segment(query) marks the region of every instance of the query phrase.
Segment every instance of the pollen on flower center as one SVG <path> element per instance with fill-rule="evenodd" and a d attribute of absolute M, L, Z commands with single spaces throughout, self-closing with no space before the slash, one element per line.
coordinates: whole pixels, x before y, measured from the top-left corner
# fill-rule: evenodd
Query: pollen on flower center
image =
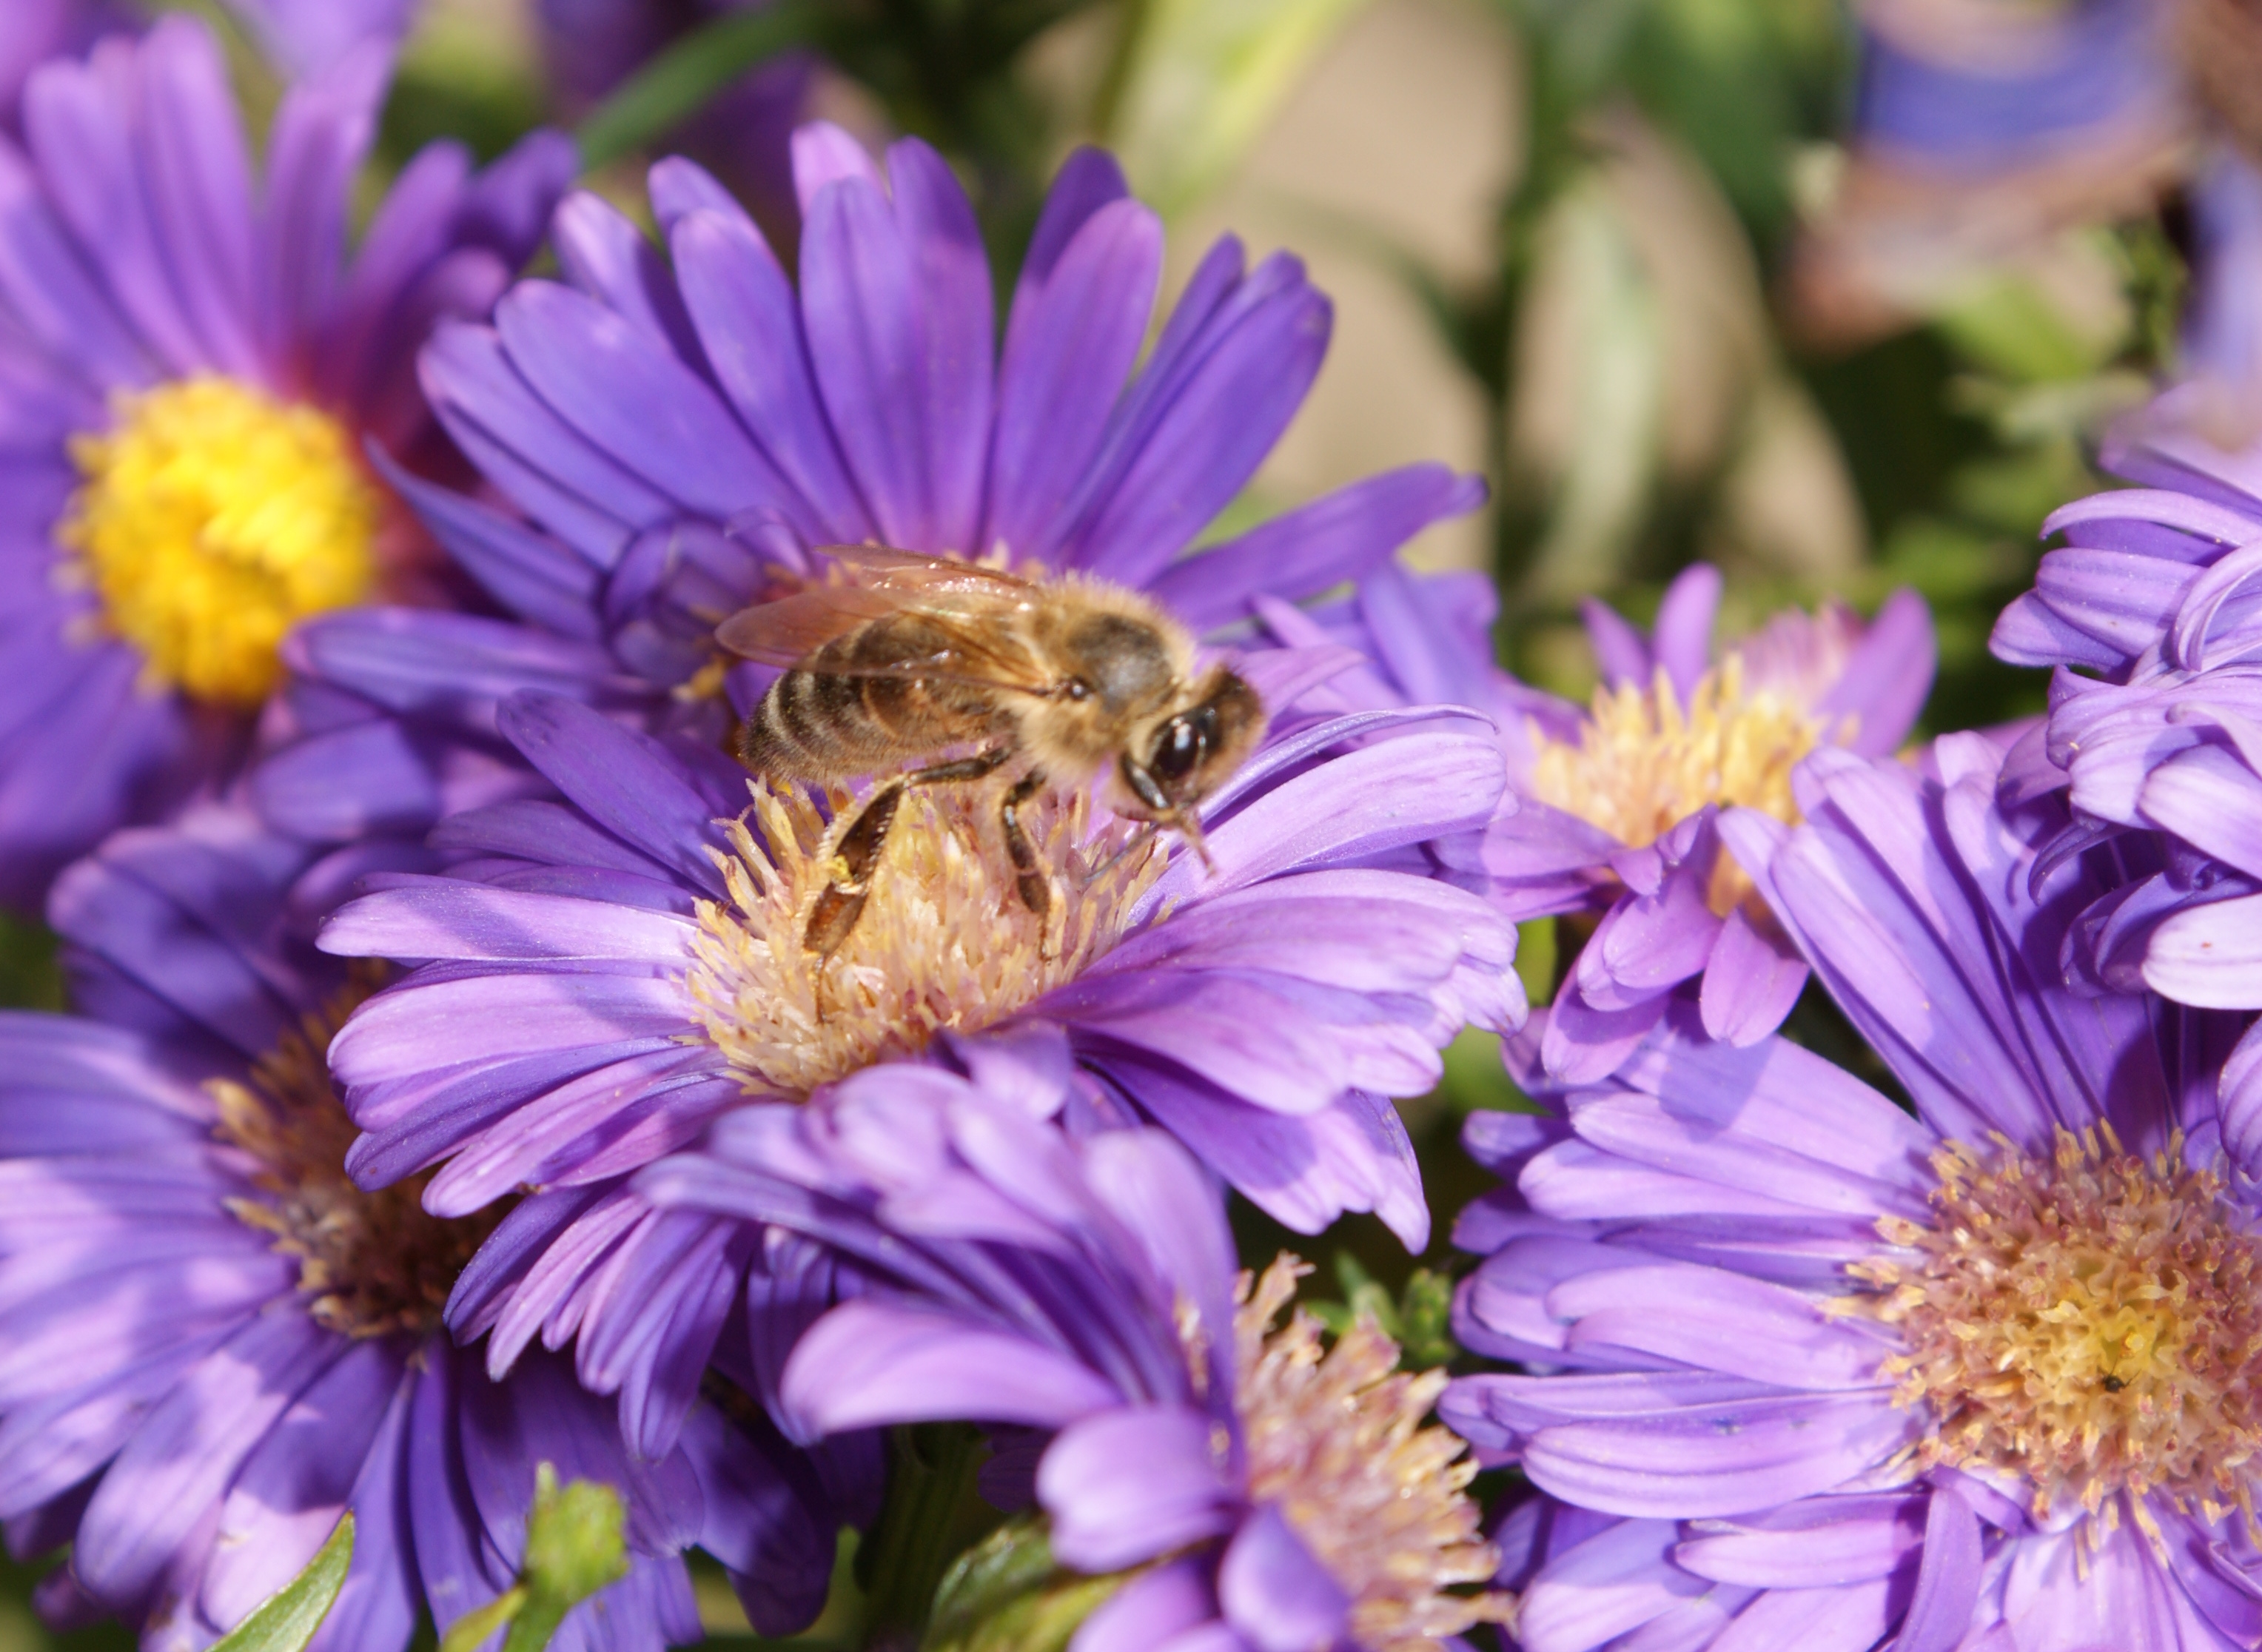
<path fill-rule="evenodd" d="M 1084 795 L 1039 801 L 1029 837 L 1054 891 L 1050 915 L 1041 920 L 1022 899 L 998 838 L 995 793 L 981 788 L 920 788 L 907 794 L 869 883 L 868 900 L 845 943 L 827 959 L 803 947 L 809 912 L 834 874 L 829 832 L 855 805 L 846 792 L 833 791 L 823 813 L 805 794 L 754 781 L 753 817 L 729 823 L 729 851 L 712 850 L 731 898 L 700 903 L 695 961 L 685 984 L 707 1035 L 754 1093 L 800 1096 L 872 1063 L 921 1052 L 940 1031 L 989 1026 L 1077 976 L 1119 940 L 1133 906 L 1165 863 L 1152 842 L 1108 865 L 1123 840 L 1120 826 L 1092 834 Z"/>
<path fill-rule="evenodd" d="M 112 428 L 73 438 L 69 452 L 83 480 L 58 530 L 73 556 L 67 576 L 83 580 L 99 598 L 103 629 L 140 651 L 149 683 L 230 706 L 256 706 L 277 680 L 279 643 L 299 618 L 364 601 L 374 582 L 373 543 L 383 513 L 381 495 L 357 463 L 346 431 L 312 407 L 285 404 L 234 380 L 206 374 L 117 398 Z"/>
<path fill-rule="evenodd" d="M 2254 1519 L 2249 1480 L 2262 1431 L 2262 1244 L 2226 1200 L 2221 1176 L 2184 1164 L 2180 1136 L 2149 1160 L 2124 1151 L 2107 1126 L 2075 1136 L 2061 1129 L 2051 1159 L 2032 1158 L 2001 1139 L 1988 1158 L 1951 1143 L 1933 1158 L 1939 1178 L 1930 1226 L 1888 1217 L 1879 1230 L 1911 1255 L 1882 1255 L 1850 1270 L 1886 1293 L 1866 1309 L 1902 1331 L 1907 1352 L 1885 1362 L 1900 1404 L 1927 1406 L 1937 1423 L 1922 1452 L 1927 1461 L 1985 1468 L 2028 1482 L 2038 1517 L 2068 1498 L 2114 1524 L 2122 1492 L 2139 1526 L 2154 1531 L 2141 1499 L 2155 1491 L 2214 1519 L 2233 1505 Z"/>
<path fill-rule="evenodd" d="M 502 1207 L 455 1220 L 433 1216 L 420 1203 L 429 1173 L 364 1192 L 344 1172 L 345 1155 L 357 1134 L 332 1086 L 324 1054 L 338 1027 L 378 983 L 374 973 L 357 980 L 320 1014 L 312 1013 L 253 1066 L 246 1082 L 213 1080 L 207 1086 L 218 1106 L 217 1139 L 249 1155 L 257 1195 L 231 1200 L 227 1207 L 241 1222 L 273 1237 L 272 1250 L 299 1259 L 300 1285 L 311 1318 L 330 1330 L 357 1338 L 436 1330 L 458 1274 L 501 1218 Z"/>
<path fill-rule="evenodd" d="M 1577 742 L 1534 736 L 1538 747 L 1531 788 L 1537 799 L 1588 821 L 1632 847 L 1647 846 L 1708 804 L 1755 808 L 1790 824 L 1798 820 L 1790 773 L 1830 732 L 1797 698 L 1770 689 L 1748 689 L 1742 655 L 1731 652 L 1718 668 L 1700 677 L 1685 704 L 1661 667 L 1646 691 L 1632 684 L 1597 689 Z M 1711 905 L 1724 916 L 1749 892 L 1749 884 L 1725 855 L 1714 875 Z"/>
<path fill-rule="evenodd" d="M 1498 1553 L 1480 1535 L 1480 1511 L 1464 1490 L 1478 1470 L 1463 1441 L 1441 1425 L 1422 1425 L 1446 1382 L 1444 1372 L 1399 1373 L 1399 1346 L 1364 1315 L 1328 1349 L 1318 1321 L 1300 1309 L 1277 1330 L 1274 1323 L 1309 1266 L 1284 1253 L 1257 1280 L 1244 1273 L 1238 1284 L 1235 1326 L 1238 1410 L 1247 1446 L 1251 1497 L 1274 1504 L 1349 1598 L 1351 1638 L 1368 1652 L 1439 1652 L 1445 1640 L 1479 1624 L 1512 1621 L 1513 1598 L 1499 1592 L 1448 1593 L 1455 1586 L 1488 1583 L 1498 1569 Z"/>

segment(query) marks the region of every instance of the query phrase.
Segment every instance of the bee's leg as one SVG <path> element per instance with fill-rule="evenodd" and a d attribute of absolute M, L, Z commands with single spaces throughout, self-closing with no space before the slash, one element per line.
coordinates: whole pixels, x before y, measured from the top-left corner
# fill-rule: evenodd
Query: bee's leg
<path fill-rule="evenodd" d="M 1011 748 L 1000 747 L 969 757 L 916 770 L 877 789 L 837 838 L 832 854 L 836 866 L 831 881 L 814 901 L 803 935 L 803 950 L 829 959 L 851 936 L 868 897 L 870 882 L 906 791 L 912 787 L 976 780 L 992 773 L 1012 756 Z"/>
<path fill-rule="evenodd" d="M 999 746 L 965 759 L 954 761 L 912 771 L 903 778 L 902 783 L 906 787 L 962 782 L 984 778 L 1006 763 L 1014 754 L 1011 746 Z"/>
<path fill-rule="evenodd" d="M 1002 838 L 1016 875 L 1017 887 L 1024 906 L 1041 920 L 1047 916 L 1052 902 L 1052 886 L 1020 822 L 1019 809 L 1046 783 L 1042 771 L 1033 769 L 1005 792 L 1001 809 Z"/>
<path fill-rule="evenodd" d="M 830 883 L 818 894 L 803 931 L 803 950 L 829 959 L 849 939 L 868 898 L 870 880 L 902 801 L 905 783 L 895 781 L 875 793 L 840 833 L 832 853 L 834 869 Z"/>

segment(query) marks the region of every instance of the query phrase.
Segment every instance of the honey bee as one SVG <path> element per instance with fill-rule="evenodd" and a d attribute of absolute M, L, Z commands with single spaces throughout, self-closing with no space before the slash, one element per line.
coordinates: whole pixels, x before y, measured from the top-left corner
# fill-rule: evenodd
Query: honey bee
<path fill-rule="evenodd" d="M 740 610 L 717 627 L 717 641 L 740 656 L 786 667 L 741 730 L 740 758 L 771 781 L 838 782 L 973 745 L 972 754 L 932 763 L 883 782 L 832 836 L 832 880 L 816 899 L 803 932 L 805 951 L 831 957 L 854 932 L 900 804 L 911 788 L 1006 776 L 999 828 L 1021 902 L 1041 919 L 1050 913 L 1055 892 L 1022 822 L 1031 798 L 1047 788 L 1074 790 L 1106 775 L 1104 799 L 1118 816 L 1180 832 L 1207 858 L 1193 807 L 1235 772 L 1262 736 L 1267 715 L 1251 686 L 1221 664 L 1197 673 L 1193 638 L 1156 604 L 1131 590 L 1074 574 L 1025 579 L 969 563 L 869 545 L 826 548 L 842 578 Z"/>

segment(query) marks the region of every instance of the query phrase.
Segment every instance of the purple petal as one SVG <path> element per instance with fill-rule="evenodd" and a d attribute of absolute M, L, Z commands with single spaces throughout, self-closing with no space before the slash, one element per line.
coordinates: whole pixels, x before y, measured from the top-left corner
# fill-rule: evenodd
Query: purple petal
<path fill-rule="evenodd" d="M 1301 1540 L 1277 1504 L 1267 1503 L 1248 1518 L 1229 1545 L 1219 1570 L 1219 1597 L 1226 1620 L 1258 1652 L 1300 1652 L 1336 1644 L 1344 1633 L 1351 1603 L 1341 1587 Z"/>
<path fill-rule="evenodd" d="M 1921 1562 L 1913 1594 L 1897 1642 L 1897 1652 L 1951 1652 L 1963 1642 L 1970 1625 L 1978 1591 L 1984 1555 L 1979 1524 L 1970 1504 L 1950 1489 L 1935 1485 L 1927 1501 Z"/>
<path fill-rule="evenodd" d="M 835 124 L 817 120 L 799 126 L 793 133 L 791 146 L 796 187 L 802 213 L 806 219 L 818 196 L 833 182 L 854 179 L 879 187 L 878 170 L 860 142 Z"/>
<path fill-rule="evenodd" d="M 2151 989 L 2177 1002 L 2204 1007 L 2249 1008 L 2262 1005 L 2262 894 L 2190 906 L 2175 913 L 2153 930 L 2143 965 L 2143 980 Z"/>
<path fill-rule="evenodd" d="M 936 1311 L 859 1299 L 834 1309 L 803 1337 L 787 1366 L 781 1396 L 798 1430 L 811 1436 L 887 1423 L 969 1418 L 1055 1427 L 1122 1403 L 1117 1391 L 1080 1361 L 1027 1339 Z"/>
<path fill-rule="evenodd" d="M 1115 1570 L 1231 1529 L 1234 1492 L 1211 1446 L 1214 1420 L 1205 1411 L 1185 1406 L 1142 1405 L 1106 1411 L 1072 1424 L 1048 1447 L 1037 1473 L 1037 1494 L 1050 1519 L 1053 1551 L 1065 1564 L 1089 1574 Z"/>
<path fill-rule="evenodd" d="M 919 294 L 920 271 L 890 204 L 875 184 L 852 177 L 826 186 L 810 206 L 802 243 L 802 305 L 810 354 L 832 426 L 882 535 L 890 544 L 935 552 L 970 550 L 935 539 L 933 458 L 926 400 L 926 351 Z"/>
<path fill-rule="evenodd" d="M 1662 1266 L 1597 1270 L 1567 1279 L 1547 1293 L 1546 1305 L 1552 1317 L 1574 1322 L 1565 1345 L 1574 1349 L 1619 1346 L 1686 1366 L 1795 1388 L 1825 1390 L 1878 1389 L 1884 1381 L 1879 1368 L 1896 1350 L 1858 1321 L 1832 1317 L 1803 1294 L 1722 1270 Z"/>
<path fill-rule="evenodd" d="M 635 328 L 648 349 L 678 357 L 695 368 L 704 368 L 701 347 L 666 264 L 644 233 L 610 204 L 586 191 L 576 191 L 558 204 L 551 227 L 551 245 L 572 287 L 601 303 Z"/>
<path fill-rule="evenodd" d="M 1142 1572 L 1109 1597 L 1080 1627 L 1072 1643 L 1076 1652 L 1149 1652 L 1177 1642 L 1174 1637 L 1214 1619 L 1218 1605 L 1207 1566 L 1199 1559 L 1185 1559 Z"/>
<path fill-rule="evenodd" d="M 376 1341 L 357 1344 L 295 1400 L 244 1463 L 225 1497 L 211 1556 L 205 1566 L 198 1605 L 212 1622 L 234 1625 L 299 1572 L 329 1535 L 364 1470 L 364 1460 L 391 1418 L 404 1366 L 398 1349 Z M 357 1546 L 382 1555 L 389 1534 L 378 1532 Z"/>
<path fill-rule="evenodd" d="M 530 388 L 493 329 L 458 323 L 439 326 L 418 356 L 419 379 L 425 395 L 447 430 L 486 479 L 519 507 L 599 568 L 613 566 L 637 530 L 667 520 L 676 511 L 666 496 L 570 425 Z"/>
<path fill-rule="evenodd" d="M 1889 1577 L 1848 1586 L 1770 1591 L 1759 1595 L 1711 1645 L 1720 1652 L 1759 1652 L 1759 1648 L 1797 1648 L 1801 1652 L 1869 1652 L 1888 1635 L 1907 1591 L 1905 1580 Z"/>
<path fill-rule="evenodd" d="M 1710 1584 L 1671 1564 L 1670 1551 L 1679 1531 L 1671 1520 L 1624 1520 L 1613 1523 L 1547 1561 L 1524 1592 L 1517 1626 L 1518 1639 L 1527 1652 L 1587 1652 L 1613 1643 L 1686 1601 L 1706 1593 Z"/>
<path fill-rule="evenodd" d="M 1613 689 L 1630 686 L 1646 694 L 1653 683 L 1656 663 L 1649 645 L 1636 627 L 1600 601 L 1589 598 L 1581 603 L 1581 618 L 1603 682 Z"/>
<path fill-rule="evenodd" d="M 352 178 L 374 138 L 376 116 L 389 77 L 389 54 L 374 47 L 346 55 L 328 75 L 292 88 L 276 115 L 269 140 L 264 210 L 259 237 L 260 317 L 269 358 L 287 359 L 292 343 L 313 330 L 332 303 L 340 276 L 346 230 L 346 207 Z"/>
<path fill-rule="evenodd" d="M 650 855 L 695 890 L 717 899 L 725 892 L 706 845 L 718 840 L 713 823 L 724 811 L 724 800 L 694 786 L 695 776 L 658 741 L 614 723 L 593 711 L 557 696 L 523 692 L 512 697 L 498 714 L 499 728 L 566 796 L 625 842 Z"/>
<path fill-rule="evenodd" d="M 1725 919 L 1704 969 L 1699 1002 L 1705 1033 L 1740 1047 L 1749 1047 L 1775 1032 L 1793 1009 L 1809 976 L 1805 964 L 1792 953 L 1760 934 L 1739 908 Z"/>
<path fill-rule="evenodd" d="M 2013 1547 L 2002 1587 L 2002 1614 L 2018 1645 L 2052 1648 L 2129 1648 L 2157 1652 L 2206 1642 L 2180 1634 L 2175 1597 L 2179 1594 L 2133 1525 L 2126 1525 L 2085 1547 L 2075 1530 L 2024 1536 Z"/>
<path fill-rule="evenodd" d="M 831 537 L 854 543 L 874 532 L 833 436 L 818 390 L 791 285 L 770 249 L 749 221 L 713 210 L 700 210 L 681 220 L 670 239 L 683 297 L 717 379 L 740 418 Z"/>
<path fill-rule="evenodd" d="M 969 201 L 947 164 L 931 147 L 916 139 L 904 139 L 889 148 L 888 169 L 897 225 L 911 258 L 922 301 L 918 319 L 924 340 L 923 423 L 929 451 L 926 545 L 977 551 L 991 436 L 995 364 L 993 299 L 987 256 Z"/>
<path fill-rule="evenodd" d="M 1653 631 L 1655 665 L 1664 669 L 1685 704 L 1700 678 L 1710 668 L 1711 633 L 1724 581 L 1718 569 L 1699 562 L 1678 575 L 1665 592 Z M 1643 680 L 1633 685 L 1645 689 L 1650 685 Z"/>
<path fill-rule="evenodd" d="M 1382 565 L 1401 545 L 1433 523 L 1477 509 L 1486 497 L 1483 483 L 1439 465 L 1418 465 L 1370 477 L 1286 513 L 1237 537 L 1173 564 L 1151 582 L 1150 592 L 1199 631 L 1244 618 L 1251 599 L 1262 593 L 1293 602 L 1318 595 L 1343 582 L 1361 581 Z"/>
<path fill-rule="evenodd" d="M 196 1526 L 221 1497 L 237 1469 L 298 1396 L 350 1346 L 294 1311 L 261 1315 L 222 1350 L 205 1360 L 156 1405 L 107 1471 L 82 1522 L 73 1559 L 74 1570 L 88 1587 L 107 1600 L 127 1601 L 141 1598 Z"/>
<path fill-rule="evenodd" d="M 1905 742 L 1930 692 L 1936 663 L 1936 644 L 1928 609 L 1918 593 L 1903 589 L 1891 596 L 1865 631 L 1834 685 L 1815 703 L 1815 713 L 1824 717 L 1852 716 L 1857 722 L 1847 747 L 1863 756 L 1888 757 Z"/>
<path fill-rule="evenodd" d="M 1762 1589 L 1833 1587 L 1884 1578 L 1898 1570 L 1922 1538 L 1925 1498 L 1890 1495 L 1810 1498 L 1744 1520 L 1696 1522 L 1675 1551 L 1675 1563 L 1712 1581 Z"/>
<path fill-rule="evenodd" d="M 1633 1516 L 1693 1517 L 1742 1513 L 1833 1490 L 1882 1465 L 1916 1435 L 1920 1425 L 1880 1393 L 1838 1399 L 1799 1396 L 1689 1408 L 1675 1414 L 1612 1423 L 1588 1422 L 1541 1429 L 1524 1449 L 1525 1472 L 1545 1490 L 1584 1506 Z"/>
<path fill-rule="evenodd" d="M 1255 271 L 1194 346 L 1172 361 L 1167 338 L 1156 348 L 1134 400 L 1118 408 L 1124 431 L 1120 467 L 1112 470 L 1077 536 L 1074 565 L 1122 584 L 1143 587 L 1246 485 L 1301 402 L 1323 357 L 1331 328 L 1332 307 L 1305 281 L 1300 263 L 1281 253 Z"/>
<path fill-rule="evenodd" d="M 1060 515 L 1099 451 L 1107 422 L 1143 340 L 1160 278 L 1163 236 L 1157 216 L 1137 201 L 1118 198 L 1092 212 L 1038 271 L 1034 247 L 1022 276 L 1008 328 L 998 389 L 996 433 L 991 464 L 993 494 L 983 546 L 1002 542 L 1020 556 L 1041 555 L 1053 548 L 1068 526 Z M 1064 199 L 1066 173 L 1053 198 Z"/>
<path fill-rule="evenodd" d="M 496 308 L 496 323 L 512 363 L 545 401 L 600 449 L 692 510 L 722 522 L 766 506 L 786 507 L 791 496 L 707 383 L 671 352 L 659 350 L 627 321 L 581 293 L 548 281 L 521 283 Z"/>
<path fill-rule="evenodd" d="M 440 882 L 392 890 L 364 897 L 336 914 L 324 927 L 325 947 L 345 955 L 401 958 L 514 960 L 631 958 L 659 964 L 682 964 L 695 927 L 674 916 L 577 898 Z"/>

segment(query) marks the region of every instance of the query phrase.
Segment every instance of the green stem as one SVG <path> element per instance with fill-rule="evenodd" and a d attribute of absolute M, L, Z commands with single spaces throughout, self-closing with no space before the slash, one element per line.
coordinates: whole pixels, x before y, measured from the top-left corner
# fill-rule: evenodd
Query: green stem
<path fill-rule="evenodd" d="M 788 50 L 815 42 L 823 19 L 818 0 L 778 0 L 776 4 L 752 11 L 733 13 L 696 31 L 659 54 L 615 91 L 582 124 L 576 135 L 585 168 L 593 170 L 650 145 L 695 115 L 752 68 Z"/>
<path fill-rule="evenodd" d="M 885 1504 L 858 1556 L 858 1569 L 867 1586 L 866 1647 L 875 1652 L 894 1652 L 917 1647 L 924 1635 L 940 1584 L 955 1559 L 1002 1519 L 979 1500 L 975 1482 L 987 1450 L 978 1430 L 962 1425 L 929 1425 L 891 1431 L 890 1472 Z"/>

